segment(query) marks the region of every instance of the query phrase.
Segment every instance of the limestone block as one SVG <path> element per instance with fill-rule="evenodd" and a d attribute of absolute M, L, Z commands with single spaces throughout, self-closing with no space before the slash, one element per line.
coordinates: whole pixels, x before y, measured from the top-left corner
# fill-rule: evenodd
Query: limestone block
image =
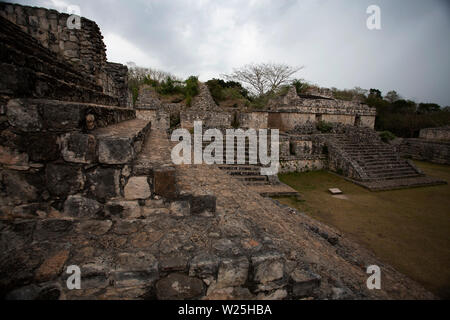
<path fill-rule="evenodd" d="M 48 164 L 46 168 L 46 174 L 47 186 L 51 194 L 55 196 L 64 197 L 68 195 L 72 195 L 76 193 L 81 190 L 84 186 L 84 177 L 82 172 L 80 168 L 70 166 L 61 164 Z"/>
<path fill-rule="evenodd" d="M 39 131 L 42 127 L 42 121 L 39 115 L 37 106 L 33 105 L 26 105 L 23 101 L 16 99 L 18 100 L 10 100 L 7 105 L 7 113 L 8 120 L 11 126 L 15 127 L 25 132 L 32 132 Z"/>
<path fill-rule="evenodd" d="M 189 273 L 190 276 L 195 276 L 203 278 L 210 276 L 214 276 L 218 269 L 219 261 L 217 257 L 213 255 L 206 254 L 202 254 L 193 258 L 190 264 L 190 268 Z"/>
<path fill-rule="evenodd" d="M 133 219 L 140 218 L 142 215 L 141 207 L 139 205 L 138 201 L 111 201 L 106 204 L 105 210 L 108 216 L 114 218 Z"/>
<path fill-rule="evenodd" d="M 192 299 L 197 298 L 203 295 L 204 291 L 204 286 L 203 281 L 196 278 L 192 278 L 182 274 L 170 274 L 169 276 L 160 280 L 156 284 L 156 295 L 159 300 L 181 300 Z"/>
<path fill-rule="evenodd" d="M 83 134 L 76 133 L 63 136 L 62 141 L 62 155 L 65 161 L 69 162 L 78 163 L 88 164 L 95 161 L 96 145 L 96 141 L 94 136 Z"/>
<path fill-rule="evenodd" d="M 89 189 L 89 193 L 96 198 L 104 200 L 116 197 L 120 194 L 120 170 L 110 168 L 106 168 L 98 167 L 93 171 L 86 173 L 87 181 L 87 185 Z"/>
<path fill-rule="evenodd" d="M 154 190 L 155 194 L 159 195 L 167 199 L 172 199 L 177 196 L 176 183 L 176 178 L 175 176 L 176 172 L 174 168 L 169 167 L 165 168 L 156 169 L 154 173 Z"/>
<path fill-rule="evenodd" d="M 176 216 L 181 217 L 189 216 L 190 214 L 191 209 L 190 204 L 188 201 L 175 201 L 177 202 L 172 202 L 170 205 L 170 210 L 172 214 Z"/>
<path fill-rule="evenodd" d="M 94 200 L 90 199 L 77 195 L 73 196 L 69 196 L 64 205 L 64 213 L 68 215 L 75 218 L 93 218 L 97 217 L 97 214 L 101 212 L 103 208 L 101 204 Z"/>
<path fill-rule="evenodd" d="M 150 187 L 148 183 L 148 178 L 144 176 L 145 177 L 134 177 L 130 178 L 126 186 L 125 185 L 124 194 L 126 199 L 129 200 L 144 200 L 150 197 L 151 195 Z"/>
<path fill-rule="evenodd" d="M 217 288 L 236 287 L 242 286 L 246 283 L 248 275 L 249 266 L 249 262 L 247 258 L 243 257 L 242 258 L 231 260 L 225 260 L 221 262 L 218 273 L 217 282 Z"/>
<path fill-rule="evenodd" d="M 292 293 L 295 298 L 307 297 L 312 295 L 314 290 L 320 287 L 321 277 L 307 270 L 297 269 L 290 275 L 293 282 Z"/>

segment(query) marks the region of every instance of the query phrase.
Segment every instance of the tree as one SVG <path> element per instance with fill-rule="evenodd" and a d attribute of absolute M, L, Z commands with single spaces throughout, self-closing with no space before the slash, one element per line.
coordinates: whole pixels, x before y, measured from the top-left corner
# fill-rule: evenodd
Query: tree
<path fill-rule="evenodd" d="M 438 104 L 430 103 L 420 103 L 417 109 L 417 112 L 420 114 L 427 114 L 437 112 L 441 110 L 441 108 Z"/>
<path fill-rule="evenodd" d="M 380 90 L 376 89 L 370 89 L 368 98 L 377 99 L 382 99 L 382 92 Z"/>
<path fill-rule="evenodd" d="M 293 75 L 303 69 L 303 67 L 293 67 L 284 64 L 268 63 L 263 63 L 259 64 L 248 64 L 238 69 L 234 69 L 232 74 L 223 76 L 228 80 L 237 81 L 242 83 L 250 89 L 254 95 L 261 96 L 270 91 L 274 91 L 284 85 L 290 84 Z"/>
<path fill-rule="evenodd" d="M 385 99 L 392 104 L 393 103 L 401 99 L 401 98 L 396 91 L 390 91 L 386 94 Z"/>

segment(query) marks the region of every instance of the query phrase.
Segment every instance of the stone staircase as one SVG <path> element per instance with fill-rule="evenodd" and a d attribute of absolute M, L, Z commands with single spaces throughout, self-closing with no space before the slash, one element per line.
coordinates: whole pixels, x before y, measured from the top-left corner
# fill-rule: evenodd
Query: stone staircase
<path fill-rule="evenodd" d="M 337 145 L 363 169 L 367 176 L 366 180 L 382 180 L 413 177 L 424 176 L 418 169 L 405 159 L 400 158 L 399 154 L 395 152 L 391 146 L 375 140 L 372 144 L 356 143 L 344 135 L 337 137 Z"/>
<path fill-rule="evenodd" d="M 253 155 L 258 155 L 258 152 L 255 147 L 249 147 L 248 142 L 243 149 L 235 143 L 234 150 L 230 150 L 226 149 L 226 142 L 224 138 L 223 146 L 224 144 L 223 164 L 219 164 L 218 168 L 258 193 L 263 196 L 267 197 L 288 196 L 299 196 L 297 191 L 284 184 L 279 181 L 277 176 L 269 176 L 261 174 L 261 170 L 264 166 L 260 162 L 259 157 L 256 157 L 256 164 L 252 160 L 254 159 Z M 244 163 L 238 163 L 238 157 L 240 151 L 243 156 L 241 159 L 245 160 Z M 211 143 L 209 142 L 203 141 L 203 151 Z M 227 164 L 227 158 L 234 161 L 234 164 Z"/>
<path fill-rule="evenodd" d="M 393 147 L 387 144 L 383 143 L 375 132 L 370 130 L 359 128 L 352 128 L 347 133 L 332 135 L 327 138 L 327 144 L 329 151 L 329 162 L 331 170 L 342 174 L 357 183 L 371 190 L 376 191 L 441 184 L 446 182 L 440 180 L 425 176 L 425 174 L 410 161 L 402 158 L 400 156 Z"/>

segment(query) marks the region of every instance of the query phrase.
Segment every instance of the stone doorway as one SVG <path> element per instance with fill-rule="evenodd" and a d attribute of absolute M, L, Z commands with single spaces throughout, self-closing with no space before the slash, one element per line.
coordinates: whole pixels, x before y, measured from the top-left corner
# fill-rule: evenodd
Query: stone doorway
<path fill-rule="evenodd" d="M 268 120 L 268 128 L 271 129 L 278 129 L 281 131 L 283 131 L 284 130 L 283 125 L 281 113 L 269 113 Z"/>

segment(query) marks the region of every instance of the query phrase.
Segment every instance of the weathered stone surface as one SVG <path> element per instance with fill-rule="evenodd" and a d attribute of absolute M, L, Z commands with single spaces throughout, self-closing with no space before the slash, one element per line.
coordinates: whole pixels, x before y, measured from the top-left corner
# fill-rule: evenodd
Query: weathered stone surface
<path fill-rule="evenodd" d="M 190 268 L 189 273 L 190 276 L 195 276 L 203 278 L 208 276 L 215 275 L 218 269 L 219 259 L 215 256 L 206 254 L 202 254 L 193 258 L 190 264 Z"/>
<path fill-rule="evenodd" d="M 16 150 L 13 150 L 7 147 L 6 147 L 0 145 L 0 164 L 12 165 L 19 166 L 24 166 L 28 165 L 28 155 L 25 153 L 21 153 Z"/>
<path fill-rule="evenodd" d="M 157 273 L 158 269 L 158 261 L 152 254 L 145 252 L 141 251 L 139 252 L 131 253 L 127 252 L 119 253 L 117 256 L 117 264 L 116 269 L 122 271 L 126 270 L 133 271 L 145 271 L 150 272 Z"/>
<path fill-rule="evenodd" d="M 89 193 L 96 198 L 104 201 L 107 199 L 113 198 L 119 195 L 120 191 L 120 171 L 115 169 L 98 167 L 93 171 L 91 171 L 86 174 L 87 180 L 87 188 L 89 189 Z"/>
<path fill-rule="evenodd" d="M 90 220 L 86 221 L 81 221 L 77 226 L 77 232 L 88 234 L 98 235 L 102 235 L 106 233 L 111 229 L 112 225 L 112 221 L 108 220 L 100 221 L 102 220 Z"/>
<path fill-rule="evenodd" d="M 36 281 L 41 282 L 45 282 L 53 279 L 62 273 L 62 269 L 69 256 L 69 251 L 64 250 L 59 252 L 58 252 L 44 261 L 44 262 L 38 269 L 35 274 Z"/>
<path fill-rule="evenodd" d="M 72 195 L 76 193 L 81 190 L 84 186 L 84 178 L 80 168 L 64 165 L 48 164 L 46 168 L 46 176 L 48 188 L 51 194 L 61 197 L 65 197 L 68 195 Z"/>
<path fill-rule="evenodd" d="M 191 213 L 194 214 L 201 214 L 206 212 L 211 213 L 215 213 L 216 211 L 216 197 L 211 195 L 205 195 L 203 196 L 196 196 L 192 197 L 191 202 Z"/>
<path fill-rule="evenodd" d="M 188 201 L 175 201 L 177 202 L 173 202 L 170 204 L 170 208 L 171 214 L 172 214 L 176 216 L 181 217 L 189 216 L 191 211 L 190 204 Z"/>
<path fill-rule="evenodd" d="M 12 211 L 12 215 L 15 217 L 20 218 L 43 218 L 47 217 L 48 212 L 52 211 L 51 210 L 50 206 L 48 204 L 38 203 L 34 203 L 32 204 L 28 204 L 14 207 Z"/>
<path fill-rule="evenodd" d="M 64 213 L 72 217 L 79 218 L 94 218 L 102 211 L 103 207 L 101 204 L 94 200 L 90 199 L 77 195 L 73 196 L 69 196 L 64 205 Z"/>
<path fill-rule="evenodd" d="M 14 171 L 0 170 L 0 181 L 2 181 L 3 186 L 7 196 L 8 196 L 8 200 L 16 200 L 21 203 L 38 201 L 44 191 L 42 189 L 44 185 L 41 175 L 37 174 L 19 173 L 21 172 Z"/>
<path fill-rule="evenodd" d="M 114 233 L 118 234 L 119 235 L 129 235 L 135 233 L 139 230 L 139 223 L 138 225 L 137 221 L 118 221 L 115 225 L 114 229 Z"/>
<path fill-rule="evenodd" d="M 243 257 L 238 259 L 232 260 L 223 260 L 220 264 L 217 280 L 217 288 L 236 287 L 242 286 L 246 283 L 248 275 L 249 266 L 249 262 L 247 258 Z"/>
<path fill-rule="evenodd" d="M 204 292 L 204 286 L 202 281 L 196 278 L 189 277 L 185 275 L 181 274 L 170 274 L 169 276 L 160 280 L 156 284 L 156 292 L 158 300 L 181 300 L 198 298 L 202 296 Z"/>
<path fill-rule="evenodd" d="M 69 162 L 76 163 L 88 164 L 94 162 L 96 157 L 96 141 L 94 137 L 95 136 L 83 134 L 76 133 L 63 136 L 62 141 L 62 148 L 61 152 L 63 157 L 65 161 Z"/>
<path fill-rule="evenodd" d="M 176 183 L 176 173 L 175 169 L 168 167 L 170 168 L 157 169 L 154 173 L 154 190 L 155 194 L 159 195 L 167 199 L 173 199 L 177 196 Z"/>
<path fill-rule="evenodd" d="M 186 270 L 188 263 L 188 258 L 181 256 L 174 256 L 170 257 L 162 257 L 160 261 L 159 267 L 162 272 L 182 272 Z"/>
<path fill-rule="evenodd" d="M 147 286 L 151 285 L 158 279 L 156 274 L 150 272 L 144 271 L 121 271 L 117 272 L 113 272 L 112 277 L 114 282 L 114 286 L 118 288 L 122 288 L 137 287 Z"/>
<path fill-rule="evenodd" d="M 267 284 L 274 281 L 282 279 L 284 275 L 284 265 L 281 260 L 275 259 L 266 259 L 260 263 L 255 267 L 255 271 L 254 280 L 262 284 Z"/>
<path fill-rule="evenodd" d="M 98 144 L 99 162 L 105 164 L 112 164 L 110 165 L 119 164 L 124 164 L 130 162 L 134 158 L 135 154 L 134 150 L 129 139 L 123 139 L 103 138 L 98 140 Z"/>
<path fill-rule="evenodd" d="M 146 177 L 134 177 L 130 178 L 127 184 L 124 189 L 124 194 L 126 199 L 129 200 L 144 200 L 150 197 L 151 195 L 150 187 L 148 183 L 148 178 Z"/>
<path fill-rule="evenodd" d="M 291 274 L 291 279 L 293 283 L 292 288 L 292 293 L 295 298 L 298 298 L 312 296 L 314 292 L 314 290 L 320 287 L 321 277 L 307 270 L 300 269 L 296 269 Z"/>
<path fill-rule="evenodd" d="M 19 100 L 10 100 L 7 105 L 7 115 L 9 122 L 12 126 L 17 128 L 25 132 L 34 132 L 39 131 L 42 127 L 42 121 L 39 114 L 38 109 L 35 105 L 26 105 L 23 101 Z"/>
<path fill-rule="evenodd" d="M 260 293 L 259 293 L 257 297 L 258 300 L 282 300 L 288 297 L 288 292 L 284 289 L 279 289 L 270 294 Z"/>
<path fill-rule="evenodd" d="M 228 300 L 226 301 L 235 300 L 254 300 L 255 296 L 251 294 L 247 288 L 234 287 L 226 288 L 218 288 L 211 286 L 208 290 L 207 295 L 202 299 L 207 300 Z"/>
<path fill-rule="evenodd" d="M 67 219 L 49 219 L 41 221 L 37 225 L 36 230 L 33 235 L 36 241 L 52 241 L 59 238 L 60 239 L 71 232 L 74 227 L 74 221 Z"/>
<path fill-rule="evenodd" d="M 112 218 L 135 219 L 142 217 L 142 209 L 137 201 L 109 201 L 105 206 L 105 210 L 106 214 Z"/>
<path fill-rule="evenodd" d="M 171 213 L 169 209 L 165 208 L 149 208 L 145 206 L 141 208 L 141 211 L 142 217 L 147 218 L 154 215 L 168 215 Z"/>

